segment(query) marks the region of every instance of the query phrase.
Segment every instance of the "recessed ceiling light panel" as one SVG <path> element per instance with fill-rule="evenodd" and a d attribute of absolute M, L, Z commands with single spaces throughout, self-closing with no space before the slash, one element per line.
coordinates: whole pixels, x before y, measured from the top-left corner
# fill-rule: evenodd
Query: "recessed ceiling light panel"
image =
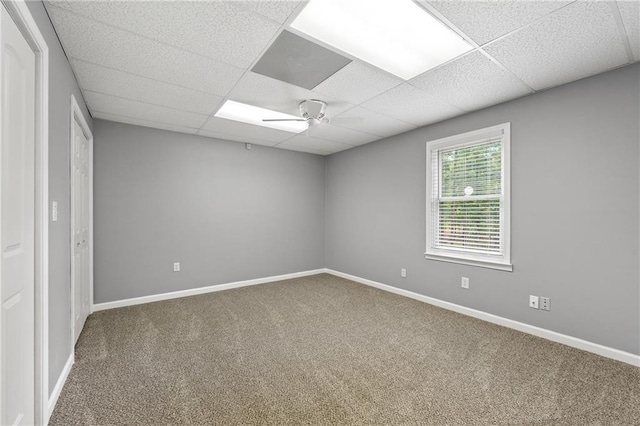
<path fill-rule="evenodd" d="M 402 78 L 408 80 L 472 49 L 472 46 L 425 10 L 411 0 L 311 0 L 292 23 L 291 27 L 307 35 Z"/>
<path fill-rule="evenodd" d="M 287 119 L 300 120 L 301 117 L 287 114 L 275 111 L 230 100 L 227 100 L 214 116 L 216 117 L 261 126 L 294 133 L 299 133 L 305 131 L 308 127 L 307 121 L 262 121 L 265 119 Z"/>

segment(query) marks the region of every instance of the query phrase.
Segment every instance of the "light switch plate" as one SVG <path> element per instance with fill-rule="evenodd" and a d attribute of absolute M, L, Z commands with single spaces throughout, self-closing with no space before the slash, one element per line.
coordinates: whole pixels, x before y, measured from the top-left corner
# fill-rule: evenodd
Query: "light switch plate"
<path fill-rule="evenodd" d="M 58 221 L 58 203 L 55 201 L 53 201 L 52 204 L 52 221 L 54 222 Z"/>

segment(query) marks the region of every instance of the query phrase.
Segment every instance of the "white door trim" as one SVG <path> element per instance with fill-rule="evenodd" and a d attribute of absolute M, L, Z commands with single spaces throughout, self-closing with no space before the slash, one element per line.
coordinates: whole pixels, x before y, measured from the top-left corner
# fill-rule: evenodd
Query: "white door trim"
<path fill-rule="evenodd" d="M 75 340 L 75 296 L 74 267 L 74 233 L 75 227 L 74 204 L 75 196 L 74 173 L 75 161 L 74 138 L 74 123 L 77 122 L 87 138 L 89 153 L 89 201 L 90 205 L 89 212 L 89 267 L 90 271 L 89 278 L 89 304 L 90 314 L 93 310 L 93 135 L 86 119 L 74 95 L 72 93 L 70 105 L 70 136 L 69 140 L 70 170 L 70 233 L 71 283 L 71 290 L 70 294 L 71 300 L 71 353 L 74 354 Z"/>
<path fill-rule="evenodd" d="M 49 90 L 49 52 L 47 44 L 24 0 L 0 0 L 5 7 L 36 55 L 36 114 L 35 154 L 36 158 L 35 171 L 35 283 L 35 350 L 36 354 L 35 377 L 35 416 L 36 424 L 47 424 L 49 419 L 48 406 L 49 395 L 48 386 L 48 287 L 49 265 L 48 259 L 49 225 L 49 183 L 48 164 L 49 104 L 48 100 Z"/>

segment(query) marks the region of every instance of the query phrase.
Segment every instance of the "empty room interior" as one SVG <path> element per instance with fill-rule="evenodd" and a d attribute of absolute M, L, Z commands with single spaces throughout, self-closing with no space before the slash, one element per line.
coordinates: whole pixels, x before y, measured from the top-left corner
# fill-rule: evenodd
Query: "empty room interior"
<path fill-rule="evenodd" d="M 0 267 L 0 425 L 407 424 L 442 425 L 640 425 L 640 1 L 392 0 L 76 1 L 2 0 L 0 8 L 0 205 L 2 256 Z"/>

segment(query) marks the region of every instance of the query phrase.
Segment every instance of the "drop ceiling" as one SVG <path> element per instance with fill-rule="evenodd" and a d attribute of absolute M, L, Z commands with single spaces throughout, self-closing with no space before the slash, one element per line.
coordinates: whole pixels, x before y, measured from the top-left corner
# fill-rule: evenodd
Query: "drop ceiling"
<path fill-rule="evenodd" d="M 44 2 L 74 71 L 92 116 L 102 119 L 210 137 L 325 155 L 340 151 L 636 62 L 640 60 L 640 1 L 417 1 L 423 8 L 452 29 L 473 47 L 470 51 L 407 81 L 294 31 L 289 25 L 308 3 L 294 0 L 262 1 L 49 1 Z M 351 61 L 310 90 L 251 71 L 285 29 L 333 51 Z M 305 99 L 320 99 L 327 102 L 327 116 L 331 121 L 298 134 L 213 117 L 227 99 L 299 116 L 298 104 Z"/>

